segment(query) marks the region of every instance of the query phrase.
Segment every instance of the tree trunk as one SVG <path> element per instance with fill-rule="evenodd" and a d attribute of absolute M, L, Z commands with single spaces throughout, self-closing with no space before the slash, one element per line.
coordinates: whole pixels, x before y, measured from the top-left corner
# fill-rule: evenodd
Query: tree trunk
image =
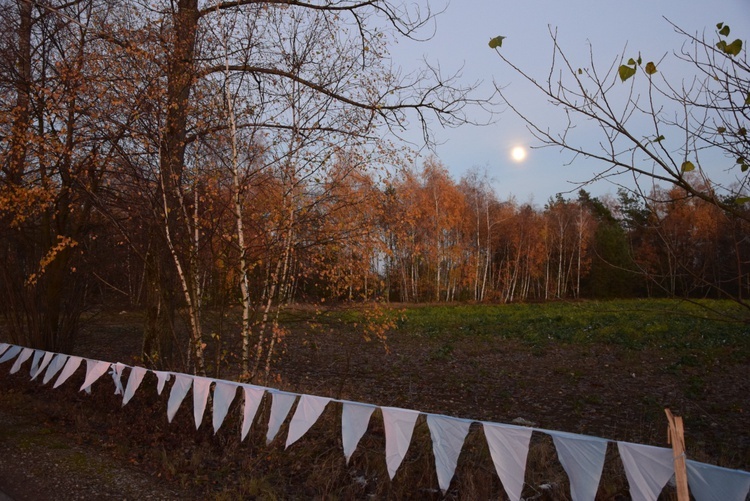
<path fill-rule="evenodd" d="M 174 296 L 170 282 L 173 282 L 174 273 L 168 271 L 167 260 L 163 258 L 171 255 L 173 262 L 171 268 L 177 270 L 189 311 L 191 332 L 190 355 L 198 372 L 203 372 L 202 343 L 200 328 L 200 318 L 197 308 L 198 293 L 195 289 L 197 270 L 184 270 L 184 264 L 190 264 L 190 251 L 184 252 L 184 246 L 191 247 L 190 225 L 183 210 L 181 188 L 183 181 L 190 96 L 194 78 L 194 55 L 199 16 L 197 0 L 179 0 L 173 18 L 172 46 L 166 64 L 167 87 L 166 100 L 166 119 L 161 133 L 159 159 L 161 185 L 157 200 L 163 203 L 163 220 L 155 223 L 163 226 L 162 238 L 153 239 L 155 253 L 162 257 L 160 266 L 148 265 L 152 274 L 149 281 L 152 290 L 146 329 L 144 333 L 144 355 L 148 356 L 152 363 L 161 363 L 171 358 L 173 337 Z M 170 327 L 171 335 L 167 335 L 168 323 Z"/>

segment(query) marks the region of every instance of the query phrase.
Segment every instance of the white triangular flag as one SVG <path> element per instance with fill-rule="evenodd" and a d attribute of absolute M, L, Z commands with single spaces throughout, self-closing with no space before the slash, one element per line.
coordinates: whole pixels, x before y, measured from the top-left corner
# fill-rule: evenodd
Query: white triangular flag
<path fill-rule="evenodd" d="M 0 358 L 0 364 L 10 360 L 14 358 L 24 349 L 20 346 L 11 345 Z"/>
<path fill-rule="evenodd" d="M 237 391 L 238 385 L 229 383 L 224 381 L 217 380 L 214 388 L 213 399 L 213 423 L 214 433 L 216 433 L 221 426 L 227 414 L 229 408 L 236 395 Z"/>
<path fill-rule="evenodd" d="M 46 352 L 43 350 L 35 350 L 30 369 L 29 374 L 33 378 L 38 371 L 40 366 L 41 361 Z"/>
<path fill-rule="evenodd" d="M 66 363 L 68 359 L 68 355 L 60 354 L 56 354 L 50 363 L 43 379 L 43 384 L 45 384 L 51 380 Z"/>
<path fill-rule="evenodd" d="M 440 489 L 445 494 L 454 475 L 460 453 L 471 424 L 471 421 L 443 416 L 428 414 L 426 418 L 432 439 L 436 470 Z"/>
<path fill-rule="evenodd" d="M 674 474 L 674 462 L 673 451 L 670 449 L 624 442 L 618 442 L 618 448 L 629 485 L 630 494 L 633 501 L 655 501 L 667 483 Z"/>
<path fill-rule="evenodd" d="M 255 415 L 261 402 L 263 396 L 265 392 L 263 388 L 251 386 L 252 385 L 243 385 L 244 400 L 243 413 L 243 423 L 241 433 L 241 440 L 245 439 L 253 423 Z"/>
<path fill-rule="evenodd" d="M 113 383 L 115 387 L 114 395 L 123 395 L 124 391 L 121 379 L 124 370 L 127 365 L 118 362 L 112 365 L 112 370 L 110 373 L 113 379 Z"/>
<path fill-rule="evenodd" d="M 67 361 L 58 378 L 52 388 L 57 388 L 63 384 L 79 367 L 83 360 L 81 357 L 74 356 L 70 356 Z"/>
<path fill-rule="evenodd" d="M 389 476 L 392 480 L 404 457 L 410 444 L 414 426 L 419 415 L 419 411 L 398 408 L 386 407 L 381 407 L 384 423 L 386 443 L 386 460 Z"/>
<path fill-rule="evenodd" d="M 31 377 L 32 381 L 38 377 L 47 367 L 52 359 L 56 354 L 52 352 L 44 352 L 43 358 L 37 368 L 32 372 Z"/>
<path fill-rule="evenodd" d="M 520 501 L 524 484 L 525 472 L 530 440 L 533 430 L 529 428 L 483 422 L 483 428 L 495 468 L 510 501 Z"/>
<path fill-rule="evenodd" d="M 4 355 L 2 354 L 12 345 L 10 345 L 6 343 L 0 343 L 0 356 Z"/>
<path fill-rule="evenodd" d="M 123 406 L 127 404 L 131 400 L 135 393 L 137 389 L 140 385 L 146 373 L 148 372 L 147 369 L 140 367 L 133 367 L 130 372 L 125 390 L 123 396 Z"/>
<path fill-rule="evenodd" d="M 80 391 L 87 389 L 106 372 L 112 364 L 109 362 L 87 359 L 86 360 L 87 365 L 86 372 L 86 376 L 84 382 L 79 390 Z"/>
<path fill-rule="evenodd" d="M 307 395 L 302 395 L 296 409 L 291 421 L 288 434 L 285 448 L 287 448 L 304 435 L 317 420 L 331 399 L 329 398 Z"/>
<path fill-rule="evenodd" d="M 193 381 L 193 377 L 185 374 L 175 374 L 175 381 L 172 387 L 168 402 L 167 417 L 170 424 L 172 420 L 190 388 Z"/>
<path fill-rule="evenodd" d="M 195 376 L 193 382 L 194 419 L 196 427 L 196 431 L 200 427 L 206 407 L 211 384 L 213 380 L 208 378 Z"/>
<path fill-rule="evenodd" d="M 157 385 L 157 392 L 160 396 L 166 384 L 171 378 L 171 373 L 164 371 L 153 371 L 157 377 L 158 380 Z"/>
<path fill-rule="evenodd" d="M 686 461 L 688 480 L 690 492 L 696 501 L 746 501 L 750 489 L 750 473 L 744 471 L 729 469 L 688 460 Z"/>
<path fill-rule="evenodd" d="M 33 349 L 29 348 L 23 348 L 11 369 L 9 374 L 13 374 L 19 371 L 24 362 L 30 358 L 34 351 Z"/>
<path fill-rule="evenodd" d="M 275 437 L 296 399 L 297 395 L 278 391 L 271 391 L 272 399 L 271 409 L 268 426 L 266 441 L 269 445 Z"/>
<path fill-rule="evenodd" d="M 360 440 L 366 431 L 372 414 L 376 407 L 372 405 L 350 402 L 343 402 L 342 413 L 342 436 L 343 448 L 347 465 Z"/>
<path fill-rule="evenodd" d="M 607 440 L 599 438 L 569 433 L 546 431 L 553 439 L 560 462 L 569 477 L 572 501 L 586 501 L 595 499 L 604 464 L 607 445 Z"/>

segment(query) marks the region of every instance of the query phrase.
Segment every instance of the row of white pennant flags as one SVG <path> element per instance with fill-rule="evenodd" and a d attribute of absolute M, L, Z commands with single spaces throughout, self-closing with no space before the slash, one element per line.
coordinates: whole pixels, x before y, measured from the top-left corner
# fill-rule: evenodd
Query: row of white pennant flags
<path fill-rule="evenodd" d="M 269 388 L 172 372 L 152 371 L 157 377 L 157 392 L 161 394 L 167 382 L 174 377 L 167 406 L 167 416 L 170 423 L 191 387 L 193 391 L 195 429 L 200 427 L 213 383 L 213 429 L 218 432 L 240 387 L 244 396 L 242 439 L 248 434 L 264 394 L 271 394 L 271 407 L 266 438 L 268 444 L 274 439 L 298 397 L 299 401 L 289 425 L 286 447 L 292 445 L 308 431 L 331 401 L 342 403 L 342 442 L 347 464 L 367 428 L 373 411 L 380 407 L 385 429 L 385 456 L 389 477 L 393 478 L 409 447 L 419 411 L 381 406 L 309 395 L 300 395 Z M 497 473 L 510 500 L 521 500 L 530 440 L 533 431 L 545 433 L 552 437 L 561 464 L 569 477 L 571 496 L 574 501 L 594 500 L 603 469 L 608 439 L 555 431 L 486 422 L 481 422 Z M 60 387 L 86 360 L 86 376 L 80 390 L 90 392 L 91 385 L 106 373 L 111 374 L 115 385 L 115 394 L 123 395 L 123 406 L 131 400 L 149 369 L 112 363 L 0 343 L 0 364 L 15 359 L 10 374 L 18 372 L 27 360 L 32 359 L 30 373 L 32 381 L 42 376 L 42 384 L 46 384 L 57 375 L 53 388 Z M 622 442 L 616 442 L 627 478 L 632 500 L 655 500 L 674 474 L 674 458 L 672 449 Z M 696 501 L 745 501 L 750 491 L 750 473 L 687 460 L 689 488 Z M 460 452 L 473 421 L 435 414 L 425 414 L 432 440 L 438 482 L 443 493 L 447 490 L 454 474 Z M 123 388 L 122 377 L 126 367 L 130 370 L 127 385 Z"/>

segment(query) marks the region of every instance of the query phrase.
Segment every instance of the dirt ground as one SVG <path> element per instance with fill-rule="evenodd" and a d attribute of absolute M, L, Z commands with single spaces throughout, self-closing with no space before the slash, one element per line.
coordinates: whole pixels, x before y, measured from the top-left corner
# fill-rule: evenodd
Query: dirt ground
<path fill-rule="evenodd" d="M 750 360 L 727 347 L 714 353 L 677 354 L 664 350 L 636 350 L 616 346 L 553 344 L 529 346 L 516 341 L 461 337 L 421 338 L 390 333 L 386 348 L 379 341 L 365 342 L 361 336 L 338 331 L 315 334 L 293 333 L 285 339 L 285 353 L 275 368 L 282 377 L 273 386 L 290 391 L 413 409 L 472 419 L 508 423 L 520 418 L 539 427 L 667 447 L 665 407 L 684 417 L 689 458 L 733 468 L 750 470 Z M 172 467 L 165 451 L 181 447 L 173 441 L 209 442 L 218 440 L 203 428 L 195 433 L 185 411 L 169 426 L 163 413 L 166 392 L 159 402 L 153 385 L 145 381 L 133 402 L 122 410 L 105 377 L 97 383 L 93 397 L 78 393 L 71 382 L 58 389 L 27 382 L 27 370 L 11 377 L 9 362 L 0 366 L 0 489 L 15 499 L 199 499 L 206 496 Z M 112 319 L 89 326 L 75 354 L 97 359 L 132 364 L 140 345 L 140 324 Z M 234 466 L 201 462 L 200 468 L 230 468 Z M 133 451 L 133 443 L 141 443 L 145 451 Z"/>

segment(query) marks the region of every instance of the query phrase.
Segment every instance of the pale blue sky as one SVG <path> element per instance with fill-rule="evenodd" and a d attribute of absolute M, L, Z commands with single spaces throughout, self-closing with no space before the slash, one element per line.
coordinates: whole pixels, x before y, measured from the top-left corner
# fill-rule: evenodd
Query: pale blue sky
<path fill-rule="evenodd" d="M 608 63 L 627 47 L 628 54 L 642 52 L 646 60 L 657 59 L 666 53 L 679 49 L 683 39 L 673 32 L 665 17 L 689 32 L 705 32 L 709 40 L 713 39 L 716 23 L 725 22 L 732 27 L 731 38 L 738 37 L 747 42 L 750 38 L 750 0 L 725 0 L 721 2 L 689 0 L 517 0 L 512 2 L 495 0 L 451 0 L 445 13 L 438 17 L 434 39 L 419 44 L 401 43 L 392 49 L 395 62 L 408 70 L 423 57 L 440 65 L 446 74 L 463 67 L 463 79 L 467 82 L 483 80 L 489 90 L 493 80 L 504 86 L 515 103 L 534 116 L 543 118 L 550 109 L 538 94 L 530 92 L 519 76 L 510 73 L 487 44 L 491 37 L 506 35 L 502 50 L 506 56 L 534 76 L 544 80 L 549 70 L 552 48 L 548 25 L 557 29 L 559 41 L 567 53 L 575 58 L 578 66 L 588 66 L 588 41 L 593 45 L 595 59 Z M 533 201 L 541 205 L 552 195 L 575 188 L 568 181 L 581 181 L 589 178 L 594 167 L 581 162 L 565 167 L 571 156 L 552 149 L 530 150 L 525 163 L 514 163 L 510 158 L 510 149 L 515 144 L 533 145 L 531 137 L 519 119 L 508 111 L 500 115 L 496 124 L 481 128 L 466 126 L 453 131 L 434 127 L 436 139 L 444 144 L 437 146 L 437 154 L 456 179 L 473 167 L 486 168 L 493 181 L 493 187 L 502 200 L 513 194 L 519 202 Z M 616 191 L 611 184 L 599 184 L 587 188 L 596 195 Z M 445 2 L 429 2 L 437 7 Z"/>

